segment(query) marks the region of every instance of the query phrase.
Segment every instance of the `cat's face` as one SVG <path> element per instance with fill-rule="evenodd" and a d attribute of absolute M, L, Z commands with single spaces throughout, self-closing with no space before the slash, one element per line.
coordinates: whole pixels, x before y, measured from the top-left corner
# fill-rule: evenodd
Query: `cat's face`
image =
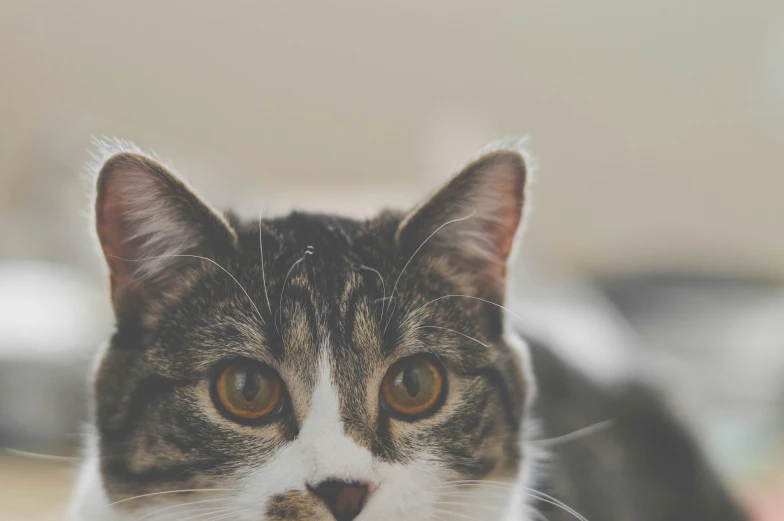
<path fill-rule="evenodd" d="M 97 230 L 110 270 L 117 329 L 99 364 L 95 384 L 96 454 L 90 465 L 101 490 L 86 491 L 114 503 L 101 513 L 121 519 L 175 520 L 436 521 L 501 518 L 514 499 L 508 487 L 490 482 L 514 482 L 527 455 L 521 443 L 521 425 L 530 384 L 517 347 L 505 336 L 502 309 L 507 261 L 521 216 L 526 168 L 518 151 L 501 149 L 476 160 L 439 192 L 409 214 L 386 213 L 365 222 L 297 212 L 284 218 L 244 223 L 213 211 L 165 168 L 146 157 L 128 152 L 112 156 L 103 166 L 98 179 Z"/>

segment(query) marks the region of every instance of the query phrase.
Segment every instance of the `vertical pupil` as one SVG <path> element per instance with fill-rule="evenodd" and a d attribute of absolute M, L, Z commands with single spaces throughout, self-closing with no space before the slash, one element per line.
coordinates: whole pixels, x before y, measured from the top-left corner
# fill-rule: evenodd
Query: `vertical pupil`
<path fill-rule="evenodd" d="M 252 401 L 259 393 L 261 386 L 261 375 L 258 371 L 248 370 L 243 373 L 238 374 L 238 383 L 243 396 L 248 402 Z"/>
<path fill-rule="evenodd" d="M 408 365 L 403 369 L 402 382 L 409 396 L 414 397 L 418 396 L 420 389 L 420 382 L 419 373 L 413 365 Z"/>

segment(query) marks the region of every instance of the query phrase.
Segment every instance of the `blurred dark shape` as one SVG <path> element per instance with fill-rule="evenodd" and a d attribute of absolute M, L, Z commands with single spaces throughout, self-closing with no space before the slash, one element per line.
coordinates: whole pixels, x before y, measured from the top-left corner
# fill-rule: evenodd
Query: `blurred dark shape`
<path fill-rule="evenodd" d="M 678 411 L 696 431 L 727 471 L 751 472 L 770 465 L 771 458 L 784 437 L 784 289 L 775 282 L 757 279 L 726 278 L 689 274 L 670 273 L 606 279 L 599 285 L 638 334 L 658 369 L 656 385 L 664 391 Z"/>

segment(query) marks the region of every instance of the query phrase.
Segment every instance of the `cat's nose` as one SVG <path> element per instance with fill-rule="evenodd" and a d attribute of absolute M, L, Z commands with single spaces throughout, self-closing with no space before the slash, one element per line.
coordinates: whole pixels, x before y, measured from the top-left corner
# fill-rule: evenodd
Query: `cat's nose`
<path fill-rule="evenodd" d="M 365 505 L 369 491 L 369 484 L 360 482 L 348 482 L 337 480 L 327 480 L 309 489 L 322 500 L 330 510 L 337 521 L 351 521 L 357 517 Z"/>

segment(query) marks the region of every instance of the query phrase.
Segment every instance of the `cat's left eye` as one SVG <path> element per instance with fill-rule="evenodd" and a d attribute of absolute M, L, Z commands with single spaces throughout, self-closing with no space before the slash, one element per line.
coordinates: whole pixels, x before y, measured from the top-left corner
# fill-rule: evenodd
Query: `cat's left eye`
<path fill-rule="evenodd" d="M 231 363 L 220 371 L 213 383 L 213 397 L 219 409 L 236 421 L 252 421 L 261 420 L 279 412 L 282 406 L 284 394 L 284 387 L 281 379 L 273 369 L 263 364 L 248 360 L 239 360 Z"/>
<path fill-rule="evenodd" d="M 416 355 L 400 360 L 391 367 L 382 381 L 381 390 L 381 403 L 389 411 L 399 418 L 409 421 L 424 417 L 434 412 L 443 401 L 446 388 L 445 376 L 443 367 L 438 360 L 427 355 Z"/>

